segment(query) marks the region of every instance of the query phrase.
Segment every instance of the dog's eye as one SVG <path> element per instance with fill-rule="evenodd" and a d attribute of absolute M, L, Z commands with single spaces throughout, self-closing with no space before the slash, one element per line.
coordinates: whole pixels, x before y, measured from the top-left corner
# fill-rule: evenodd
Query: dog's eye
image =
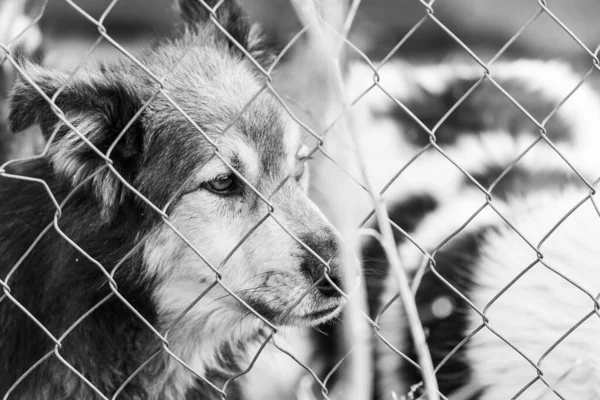
<path fill-rule="evenodd" d="M 307 162 L 313 158 L 311 157 L 301 157 L 303 158 L 298 158 L 298 163 L 294 172 L 293 171 L 293 176 L 297 179 L 295 180 L 299 180 L 302 178 L 305 171 L 307 167 Z"/>
<path fill-rule="evenodd" d="M 236 187 L 235 179 L 233 175 L 224 175 L 217 178 L 211 181 L 206 182 L 206 187 L 210 190 L 216 193 L 229 193 L 234 191 Z"/>

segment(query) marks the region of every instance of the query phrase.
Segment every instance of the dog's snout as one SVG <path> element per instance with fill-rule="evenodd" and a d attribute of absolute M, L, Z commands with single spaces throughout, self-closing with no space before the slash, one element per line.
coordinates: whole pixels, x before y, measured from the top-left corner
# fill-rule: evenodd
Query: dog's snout
<path fill-rule="evenodd" d="M 326 272 L 327 268 L 319 261 L 315 259 L 315 263 L 308 260 L 305 261 L 302 268 L 312 283 L 319 282 L 315 287 L 322 295 L 329 297 L 336 297 L 341 295 L 336 287 L 341 289 L 341 278 L 339 275 L 339 269 L 337 265 L 337 261 L 333 260 L 329 263 L 329 271 L 326 277 Z"/>
<path fill-rule="evenodd" d="M 336 287 L 341 289 L 341 277 L 337 273 L 333 273 L 334 270 L 330 263 L 331 271 L 328 275 L 329 280 L 324 276 L 324 272 L 318 276 L 315 281 L 323 277 L 323 278 L 316 287 L 319 292 L 325 296 L 330 297 L 336 297 L 341 295 Z M 337 271 L 338 268 L 335 269 Z"/>
<path fill-rule="evenodd" d="M 325 296 L 332 297 L 341 295 L 335 286 L 341 289 L 341 279 L 338 258 L 338 241 L 335 235 L 332 233 L 323 237 L 308 235 L 300 239 L 317 254 L 323 261 L 328 262 L 329 268 L 324 265 L 323 262 L 313 255 L 309 251 L 305 249 L 301 268 L 312 283 L 318 282 L 316 289 Z"/>

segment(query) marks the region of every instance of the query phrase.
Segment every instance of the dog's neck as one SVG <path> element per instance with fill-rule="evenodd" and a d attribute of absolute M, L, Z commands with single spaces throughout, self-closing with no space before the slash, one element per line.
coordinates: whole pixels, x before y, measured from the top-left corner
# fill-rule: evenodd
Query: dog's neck
<path fill-rule="evenodd" d="M 193 308 L 184 316 L 165 317 L 161 325 L 167 327 L 165 336 L 168 342 L 168 351 L 163 351 L 164 366 L 163 381 L 156 381 L 157 388 L 162 394 L 157 398 L 181 398 L 187 392 L 201 393 L 210 400 L 214 395 L 216 399 L 222 398 L 214 386 L 222 390 L 226 382 L 229 399 L 231 386 L 238 382 L 227 382 L 245 369 L 250 358 L 249 348 L 260 340 L 262 332 L 259 321 L 255 318 L 241 318 L 239 311 L 204 306 L 200 303 L 200 307 Z"/>
<path fill-rule="evenodd" d="M 222 398 L 219 392 L 226 386 L 227 398 L 240 399 L 238 379 L 230 380 L 247 367 L 248 347 L 259 338 L 231 333 L 244 331 L 224 323 L 219 333 L 209 326 L 216 321 L 204 326 L 192 324 L 183 317 L 167 336 L 168 346 L 135 316 L 119 320 L 104 318 L 111 313 L 98 313 L 100 319 L 86 319 L 66 337 L 60 351 L 65 361 L 76 370 L 84 374 L 91 384 L 104 395 L 110 397 L 118 390 L 123 398 L 155 400 L 174 400 L 190 398 L 200 398 L 208 400 L 218 400 Z M 68 371 L 61 361 L 54 357 L 44 363 L 21 385 L 14 395 L 26 397 L 31 396 L 42 399 L 64 398 L 68 399 L 93 398 L 94 389 L 80 377 Z M 119 336 L 112 336 L 114 328 L 120 331 Z M 87 371 L 103 371 L 92 376 Z"/>

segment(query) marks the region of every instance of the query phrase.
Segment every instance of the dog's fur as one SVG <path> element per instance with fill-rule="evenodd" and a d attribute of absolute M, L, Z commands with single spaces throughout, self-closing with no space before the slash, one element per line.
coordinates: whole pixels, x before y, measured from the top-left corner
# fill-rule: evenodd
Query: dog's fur
<path fill-rule="evenodd" d="M 520 237 L 521 233 L 534 247 L 590 191 L 553 149 L 542 140 L 491 189 L 492 205 L 520 232 L 518 234 L 488 206 L 478 216 L 434 253 L 436 275 L 420 250 L 398 231 L 396 238 L 403 266 L 414 275 L 420 267 L 429 266 L 415 294 L 435 366 L 445 360 L 437 375 L 441 393 L 454 400 L 491 400 L 512 398 L 538 375 L 524 355 L 543 372 L 543 380 L 565 399 L 600 399 L 598 355 L 600 351 L 597 338 L 600 328 L 593 298 L 600 290 L 597 280 L 599 251 L 596 241 L 600 234 L 600 218 L 589 199 L 562 223 L 540 247 L 544 264 L 537 263 L 509 287 L 510 282 L 537 260 L 537 253 Z M 445 153 L 486 189 L 539 136 L 539 129 L 499 91 L 488 84 L 480 87 L 455 110 L 437 132 L 437 142 Z M 460 170 L 432 148 L 405 171 L 386 193 L 391 217 L 422 248 L 431 253 L 466 222 L 486 202 L 486 196 Z M 391 80 L 399 85 L 393 87 L 383 74 L 381 82 L 431 128 L 475 82 L 481 71 L 461 64 L 421 67 L 400 64 Z M 600 175 L 597 160 L 600 98 L 585 85 L 575 93 L 546 125 L 548 135 L 571 163 L 592 183 Z M 578 83 L 579 77 L 557 62 L 517 61 L 492 65 L 492 75 L 527 110 L 541 121 Z M 415 399 L 419 392 L 420 372 L 382 342 L 377 340 L 377 366 L 376 399 L 388 399 L 394 391 L 399 398 L 416 387 Z M 397 291 L 376 240 L 365 245 L 366 270 L 370 272 L 371 311 L 375 317 Z M 393 126 L 402 134 L 407 145 L 416 151 L 428 143 L 429 136 L 407 115 L 386 105 L 381 99 L 371 99 L 373 118 L 395 118 Z M 416 357 L 399 299 L 379 317 L 381 331 L 391 344 L 412 358 Z M 539 379 L 518 398 L 529 399 L 559 398 Z M 481 311 L 506 288 L 486 311 L 489 327 L 482 327 L 483 319 L 466 300 Z M 584 318 L 585 322 L 551 350 L 552 346 Z M 464 344 L 459 343 L 474 333 Z M 456 353 L 444 360 L 456 348 Z"/>
<path fill-rule="evenodd" d="M 138 60 L 162 80 L 162 89 L 218 146 L 218 154 L 237 170 L 235 174 L 215 155 L 211 144 L 163 94 L 157 95 L 130 125 L 129 123 L 160 86 L 129 59 L 79 72 L 74 76 L 26 64 L 25 74 L 13 88 L 10 106 L 10 128 L 16 134 L 38 123 L 45 138 L 52 141 L 46 158 L 21 165 L 22 175 L 44 181 L 58 202 L 66 201 L 59 214 L 41 183 L 2 177 L 0 187 L 0 275 L 10 290 L 0 303 L 0 396 L 12 390 L 10 398 L 63 399 L 88 399 L 113 396 L 120 387 L 122 399 L 207 399 L 221 397 L 198 376 L 221 388 L 226 380 L 247 367 L 246 348 L 264 338 L 266 325 L 222 287 L 227 287 L 274 325 L 314 325 L 334 317 L 342 304 L 341 296 L 323 275 L 324 265 L 280 226 L 292 233 L 330 265 L 330 280 L 337 282 L 337 233 L 307 197 L 299 130 L 267 90 L 254 98 L 261 88 L 261 74 L 238 45 L 266 66 L 271 58 L 254 27 L 249 25 L 235 1 L 227 0 L 216 10 L 214 17 L 238 44 L 231 41 L 212 21 L 200 1 L 180 0 L 184 27 L 177 36 L 138 55 Z M 61 121 L 41 93 L 50 98 L 60 91 L 54 102 L 77 133 Z M 127 127 L 110 154 L 111 167 L 81 138 L 80 133 L 104 155 Z M 166 335 L 168 347 L 186 366 L 166 352 L 151 327 Z M 234 181 L 230 191 L 217 193 L 213 183 L 222 179 Z M 237 379 L 227 388 L 228 398 L 241 398 Z M 259 190 L 275 208 L 262 224 L 270 209 L 249 186 Z M 144 199 L 168 214 L 168 224 Z M 217 275 L 198 254 L 219 271 L 220 283 L 213 286 Z M 26 371 L 51 351 L 56 351 L 25 375 Z M 113 277 L 117 292 L 113 294 L 107 273 Z M 54 219 L 56 225 L 35 240 Z M 291 177 L 271 196 L 286 176 Z M 49 337 L 61 338 L 59 347 Z M 225 262 L 225 257 L 241 244 Z"/>

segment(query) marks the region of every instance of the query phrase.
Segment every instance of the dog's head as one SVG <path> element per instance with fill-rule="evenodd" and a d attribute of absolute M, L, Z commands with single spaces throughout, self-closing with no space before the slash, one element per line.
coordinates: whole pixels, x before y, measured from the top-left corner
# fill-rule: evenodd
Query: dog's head
<path fill-rule="evenodd" d="M 13 132 L 18 132 L 37 122 L 46 138 L 52 140 L 47 155 L 57 177 L 72 187 L 86 181 L 81 190 L 87 190 L 107 224 L 117 224 L 125 206 L 128 212 L 151 213 L 156 223 L 146 232 L 142 254 L 147 273 L 157 285 L 153 292 L 159 314 L 168 324 L 191 306 L 184 319 L 219 331 L 235 324 L 250 311 L 236 296 L 272 323 L 284 325 L 316 324 L 336 315 L 343 297 L 330 283 L 338 281 L 338 241 L 336 232 L 307 196 L 306 149 L 302 147 L 299 129 L 277 100 L 265 87 L 265 79 L 249 54 L 262 63 L 269 59 L 253 27 L 248 26 L 235 2 L 227 0 L 213 13 L 206 12 L 199 1 L 180 1 L 186 27 L 176 39 L 160 44 L 138 57 L 139 63 L 128 59 L 117 64 L 77 73 L 71 80 L 68 75 L 29 65 L 12 92 L 10 121 Z M 68 123 L 64 123 L 47 102 L 59 91 L 54 101 Z M 166 220 L 149 203 L 166 212 Z M 196 303 L 192 302 L 206 290 L 206 294 Z M 143 200 L 131 187 L 149 201 Z"/>

